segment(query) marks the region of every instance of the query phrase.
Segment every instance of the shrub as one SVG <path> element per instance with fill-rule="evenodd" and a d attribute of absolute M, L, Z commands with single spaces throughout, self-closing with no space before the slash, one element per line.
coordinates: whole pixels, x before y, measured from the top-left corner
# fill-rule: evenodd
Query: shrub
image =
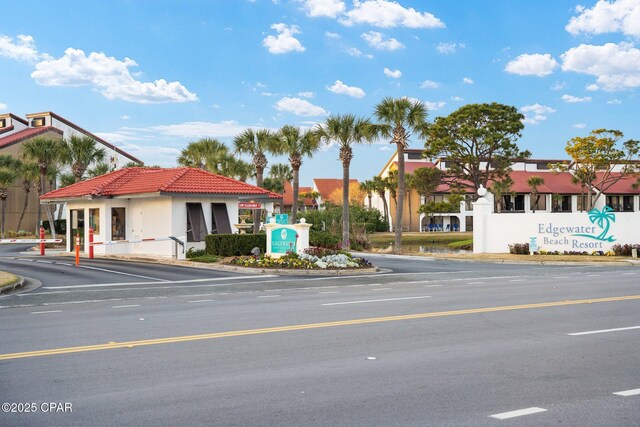
<path fill-rule="evenodd" d="M 517 254 L 528 255 L 529 253 L 529 244 L 527 243 L 522 244 L 516 243 L 517 244 L 513 244 L 509 245 L 509 250 L 511 254 Z"/>
<path fill-rule="evenodd" d="M 206 236 L 206 254 L 211 255 L 217 255 L 225 257 L 230 256 L 234 256 L 249 255 L 254 247 L 258 247 L 262 253 L 266 252 L 266 234 L 218 234 L 216 235 L 210 235 Z"/>
<path fill-rule="evenodd" d="M 190 247 L 186 254 L 186 258 L 189 259 L 200 257 L 206 255 L 206 249 L 199 249 L 197 250 L 192 247 L 191 249 Z"/>
<path fill-rule="evenodd" d="M 632 249 L 636 248 L 639 253 L 640 251 L 640 244 L 626 244 L 622 245 L 618 244 L 615 244 L 612 248 L 613 253 L 617 256 L 631 256 L 632 254 Z"/>
<path fill-rule="evenodd" d="M 310 245 L 312 246 L 331 249 L 338 249 L 340 241 L 340 237 L 327 232 L 317 231 L 312 228 L 310 231 L 309 240 L 310 238 Z"/>

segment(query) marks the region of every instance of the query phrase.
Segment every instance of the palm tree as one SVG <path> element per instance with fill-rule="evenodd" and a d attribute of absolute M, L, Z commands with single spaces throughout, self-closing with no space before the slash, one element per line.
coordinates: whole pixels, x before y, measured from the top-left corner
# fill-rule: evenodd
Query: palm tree
<path fill-rule="evenodd" d="M 366 192 L 368 199 L 368 208 L 372 210 L 372 199 L 373 193 L 375 190 L 375 185 L 373 181 L 371 180 L 366 180 L 359 184 L 362 191 Z"/>
<path fill-rule="evenodd" d="M 71 166 L 71 172 L 76 183 L 81 181 L 86 170 L 93 163 L 101 163 L 106 157 L 106 152 L 104 148 L 100 148 L 96 146 L 96 142 L 93 138 L 86 136 L 79 136 L 75 135 L 64 141 L 60 155 L 60 160 L 65 164 Z"/>
<path fill-rule="evenodd" d="M 101 162 L 96 164 L 93 168 L 88 169 L 87 172 L 88 176 L 92 178 L 103 175 L 109 172 L 110 172 L 110 165 L 107 163 Z M 136 162 L 135 165 L 139 165 Z"/>
<path fill-rule="evenodd" d="M 386 180 L 378 176 L 374 176 L 372 180 L 373 184 L 374 190 L 379 196 L 383 203 L 383 211 L 385 223 L 389 224 L 389 214 L 388 210 L 389 208 L 387 203 L 386 196 L 387 187 Z"/>
<path fill-rule="evenodd" d="M 427 111 L 423 103 L 405 97 L 396 99 L 386 97 L 375 108 L 375 116 L 378 121 L 376 129 L 380 137 L 391 138 L 390 143 L 395 144 L 397 148 L 398 164 L 398 201 L 396 211 L 395 228 L 395 251 L 400 253 L 402 242 L 402 221 L 405 190 L 405 178 L 404 149 L 408 147 L 408 141 L 414 134 L 420 138 L 425 138 L 428 125 L 426 121 Z"/>
<path fill-rule="evenodd" d="M 32 186 L 39 188 L 40 184 L 38 167 L 35 163 L 29 162 L 22 162 L 22 166 L 20 170 L 20 175 L 22 179 L 22 186 L 24 193 L 24 204 L 16 227 L 16 231 L 20 230 L 25 213 L 28 206 L 29 198 Z"/>
<path fill-rule="evenodd" d="M 369 119 L 357 118 L 353 115 L 348 114 L 344 115 L 333 115 L 328 117 L 324 124 L 319 124 L 315 127 L 314 132 L 319 140 L 328 145 L 335 141 L 340 147 L 339 159 L 341 160 L 343 168 L 343 195 L 342 218 L 342 248 L 348 250 L 350 246 L 349 241 L 349 170 L 351 161 L 353 157 L 353 152 L 352 145 L 371 141 L 375 138 L 374 129 Z"/>
<path fill-rule="evenodd" d="M 235 157 L 230 153 L 220 160 L 219 167 L 217 173 L 221 175 L 231 177 L 240 180 L 241 182 L 245 182 L 250 178 L 255 177 L 255 169 L 252 164 Z"/>
<path fill-rule="evenodd" d="M 268 163 L 266 156 L 267 153 L 272 153 L 277 150 L 277 146 L 280 142 L 278 136 L 270 130 L 264 129 L 256 131 L 249 128 L 244 131 L 239 135 L 234 138 L 234 142 L 235 152 L 248 154 L 252 156 L 253 165 L 256 171 L 256 185 L 262 188 L 264 170 Z M 254 234 L 258 233 L 260 225 L 261 210 L 254 210 Z"/>
<path fill-rule="evenodd" d="M 0 196 L 1 204 L 0 231 L 1 239 L 5 237 L 6 201 L 8 197 L 8 189 L 19 176 L 21 167 L 21 161 L 9 155 L 0 155 Z"/>
<path fill-rule="evenodd" d="M 502 196 L 511 193 L 511 188 L 513 184 L 513 180 L 508 176 L 501 181 L 494 182 L 490 188 L 490 191 L 493 193 L 497 210 L 497 213 L 501 213 L 504 201 Z"/>
<path fill-rule="evenodd" d="M 290 166 L 286 164 L 279 163 L 271 166 L 269 172 L 269 176 L 274 179 L 284 182 L 291 182 L 293 179 L 293 172 Z"/>
<path fill-rule="evenodd" d="M 411 199 L 412 191 L 414 188 L 415 182 L 415 178 L 413 174 L 407 173 L 405 176 L 405 182 L 407 197 L 409 213 L 409 229 L 410 229 L 412 222 L 412 216 L 413 212 L 412 207 L 412 203 Z"/>
<path fill-rule="evenodd" d="M 399 174 L 397 169 L 389 171 L 388 175 L 384 180 L 391 197 L 397 206 L 398 200 L 397 196 L 398 192 Z"/>
<path fill-rule="evenodd" d="M 33 161 L 38 165 L 40 180 L 39 197 L 46 193 L 46 186 L 47 174 L 51 167 L 57 165 L 62 148 L 63 141 L 59 140 L 44 138 L 35 138 L 25 142 L 22 146 L 23 158 Z M 53 238 L 57 238 L 53 219 L 53 214 L 48 204 L 45 209 Z M 38 233 L 38 229 L 40 225 L 41 215 L 41 206 L 38 202 L 38 209 L 36 229 L 36 236 Z"/>
<path fill-rule="evenodd" d="M 299 192 L 299 172 L 304 156 L 311 158 L 316 151 L 320 148 L 320 141 L 313 131 L 306 131 L 302 132 L 299 127 L 285 125 L 279 132 L 280 138 L 280 142 L 275 148 L 275 154 L 288 154 L 293 174 L 293 180 L 292 184 L 294 201 L 291 213 L 292 219 L 292 223 L 296 224 L 297 218 Z"/>
<path fill-rule="evenodd" d="M 544 184 L 544 179 L 539 176 L 532 176 L 528 179 L 527 183 L 531 190 L 532 201 L 531 206 L 532 210 L 534 213 L 537 206 L 539 197 L 538 190 L 539 186 Z"/>
<path fill-rule="evenodd" d="M 220 173 L 221 170 L 220 165 L 230 154 L 229 149 L 224 143 L 212 138 L 204 138 L 197 141 L 189 143 L 186 148 L 182 150 L 177 161 L 181 166 L 192 167 L 207 170 L 213 173 Z"/>

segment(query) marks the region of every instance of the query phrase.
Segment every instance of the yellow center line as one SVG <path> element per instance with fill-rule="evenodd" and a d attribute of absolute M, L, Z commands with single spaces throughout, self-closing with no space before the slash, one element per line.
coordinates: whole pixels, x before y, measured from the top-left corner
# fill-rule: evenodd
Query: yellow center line
<path fill-rule="evenodd" d="M 421 319 L 450 316 L 508 311 L 598 303 L 640 300 L 640 295 L 623 296 L 559 301 L 518 305 L 490 307 L 401 315 L 315 323 L 253 329 L 202 334 L 123 342 L 112 342 L 104 344 L 60 348 L 14 353 L 0 354 L 0 360 L 6 360 L 64 354 L 137 347 L 223 338 L 273 333 L 325 328 L 387 322 Z"/>

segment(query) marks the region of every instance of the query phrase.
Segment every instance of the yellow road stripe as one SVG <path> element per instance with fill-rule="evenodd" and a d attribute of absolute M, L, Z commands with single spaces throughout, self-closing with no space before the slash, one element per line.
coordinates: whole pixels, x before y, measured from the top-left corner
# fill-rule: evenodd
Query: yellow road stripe
<path fill-rule="evenodd" d="M 587 299 L 558 301 L 542 303 L 491 307 L 435 312 L 359 319 L 325 322 L 255 329 L 222 332 L 134 341 L 120 342 L 115 342 L 104 344 L 62 348 L 14 353 L 0 354 L 0 360 L 6 360 L 64 354 L 137 347 L 154 345 L 243 336 L 324 328 L 408 320 L 423 319 L 427 318 L 507 311 L 597 303 L 640 300 L 640 295 Z"/>

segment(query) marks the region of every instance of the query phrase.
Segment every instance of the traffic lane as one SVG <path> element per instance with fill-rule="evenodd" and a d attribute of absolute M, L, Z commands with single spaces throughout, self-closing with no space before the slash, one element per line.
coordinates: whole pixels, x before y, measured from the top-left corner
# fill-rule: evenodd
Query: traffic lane
<path fill-rule="evenodd" d="M 248 336 L 185 343 L 0 362 L 9 375 L 5 384 L 12 398 L 29 401 L 70 400 L 78 410 L 72 418 L 64 417 L 64 425 L 86 425 L 90 418 L 123 424 L 149 425 L 170 423 L 244 425 L 304 424 L 311 425 L 493 425 L 489 416 L 503 411 L 535 406 L 547 408 L 550 412 L 532 417 L 539 425 L 573 420 L 557 408 L 579 406 L 590 416 L 578 425 L 624 425 L 624 420 L 638 422 L 638 411 L 609 396 L 616 391 L 634 388 L 638 381 L 638 331 L 578 338 L 565 334 L 573 329 L 562 327 L 562 322 L 546 313 L 521 324 L 527 329 L 512 328 L 513 320 L 524 312 L 487 314 L 506 328 L 487 327 L 468 317 L 451 317 L 405 322 L 376 324 Z M 594 316 L 598 305 L 568 308 L 570 318 Z M 606 413 L 591 413 L 593 400 L 606 409 Z M 33 426 L 52 419 L 33 419 Z"/>

